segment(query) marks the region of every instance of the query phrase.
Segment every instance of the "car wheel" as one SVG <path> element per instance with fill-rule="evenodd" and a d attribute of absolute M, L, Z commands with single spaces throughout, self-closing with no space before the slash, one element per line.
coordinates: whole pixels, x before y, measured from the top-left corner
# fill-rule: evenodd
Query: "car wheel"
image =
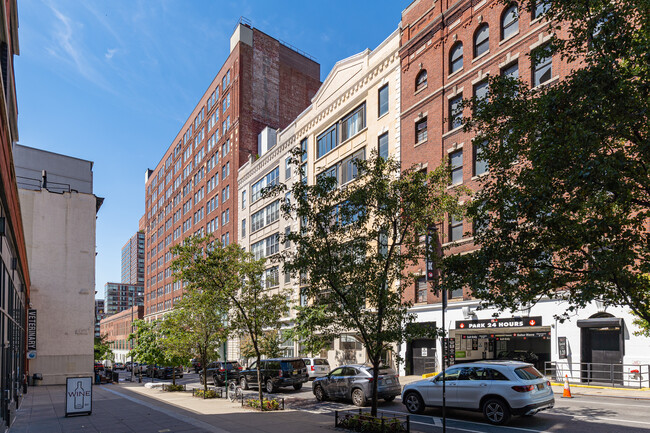
<path fill-rule="evenodd" d="M 204 378 L 202 374 L 200 377 L 200 384 L 203 385 L 204 385 Z"/>
<path fill-rule="evenodd" d="M 503 400 L 499 399 L 490 399 L 484 403 L 483 408 L 483 412 L 485 417 L 491 424 L 500 425 L 506 424 L 510 417 L 510 411 L 507 405 Z"/>
<path fill-rule="evenodd" d="M 316 400 L 320 402 L 323 401 L 327 400 L 327 397 L 322 387 L 323 386 L 317 385 L 314 389 L 314 393 Z"/>
<path fill-rule="evenodd" d="M 249 389 L 247 381 L 245 377 L 242 377 L 240 380 L 240 385 L 243 390 L 247 390 Z"/>
<path fill-rule="evenodd" d="M 410 413 L 419 414 L 423 413 L 425 408 L 424 402 L 421 396 L 415 392 L 411 392 L 406 395 L 403 402 L 407 409 Z"/>
<path fill-rule="evenodd" d="M 385 403 L 386 402 L 390 402 L 394 401 L 396 396 L 392 396 L 384 398 Z"/>
<path fill-rule="evenodd" d="M 301 383 L 297 384 L 294 384 L 293 386 L 294 390 L 298 391 L 299 390 L 302 388 L 303 384 Z"/>
<path fill-rule="evenodd" d="M 272 393 L 276 390 L 274 385 L 271 379 L 268 379 L 266 382 L 266 389 L 267 393 Z"/>
<path fill-rule="evenodd" d="M 352 391 L 352 401 L 355 406 L 361 407 L 365 406 L 366 402 L 366 398 L 364 393 L 362 389 L 357 388 Z"/>

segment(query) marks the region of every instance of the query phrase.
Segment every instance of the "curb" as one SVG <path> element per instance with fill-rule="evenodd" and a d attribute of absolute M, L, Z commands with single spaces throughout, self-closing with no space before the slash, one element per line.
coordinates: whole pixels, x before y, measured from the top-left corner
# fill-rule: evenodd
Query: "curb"
<path fill-rule="evenodd" d="M 572 387 L 580 388 L 597 389 L 615 390 L 620 391 L 640 391 L 645 392 L 650 391 L 650 388 L 620 388 L 603 386 L 587 385 L 570 384 L 572 383 L 568 384 Z M 551 386 L 564 387 L 564 383 L 551 382 Z M 648 398 L 650 398 L 650 394 L 649 396 Z"/>

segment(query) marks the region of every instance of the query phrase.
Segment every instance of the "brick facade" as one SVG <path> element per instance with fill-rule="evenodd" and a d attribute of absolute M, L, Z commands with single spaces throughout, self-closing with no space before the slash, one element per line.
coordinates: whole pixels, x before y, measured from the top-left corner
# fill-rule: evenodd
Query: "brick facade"
<path fill-rule="evenodd" d="M 404 10 L 402 16 L 402 36 L 400 53 L 402 72 L 401 156 L 403 169 L 416 165 L 432 169 L 443 163 L 448 163 L 451 152 L 462 151 L 462 184 L 474 191 L 481 187 L 475 171 L 473 133 L 467 133 L 450 125 L 451 100 L 456 97 L 469 98 L 474 95 L 475 87 L 490 75 L 500 74 L 508 67 L 517 64 L 519 78 L 530 85 L 532 81 L 530 51 L 542 46 L 550 37 L 548 32 L 549 26 L 542 16 L 535 18 L 530 11 L 519 10 L 517 31 L 507 38 L 502 37 L 502 19 L 509 6 L 495 0 L 438 1 L 428 0 L 417 0 Z M 448 220 L 438 228 L 444 248 L 449 246 L 448 253 L 463 253 L 477 248 L 473 243 L 471 221 L 463 221 L 463 238 L 453 244 L 450 243 L 450 229 Z M 487 24 L 489 28 L 489 49 L 476 57 L 474 47 L 477 30 Z M 553 57 L 551 79 L 545 83 L 552 83 L 564 78 L 574 66 Z M 460 42 L 463 46 L 462 67 L 451 73 L 451 52 Z M 426 120 L 426 138 L 418 141 L 416 137 L 416 123 Z M 405 300 L 416 301 L 416 290 L 413 286 L 405 291 Z M 426 70 L 426 84 L 416 89 L 416 79 Z M 438 303 L 442 299 L 429 291 L 426 303 Z M 457 293 L 455 299 L 470 298 L 467 290 L 462 297 Z M 469 116 L 469 110 L 465 109 L 463 116 Z"/>
<path fill-rule="evenodd" d="M 215 239 L 228 243 L 237 242 L 237 170 L 250 156 L 257 154 L 257 137 L 264 127 L 283 128 L 307 107 L 320 85 L 320 65 L 260 31 L 240 23 L 231 40 L 231 52 L 218 73 L 155 168 L 148 171 L 145 185 L 146 213 L 144 217 L 145 235 L 145 314 L 147 318 L 154 318 L 161 312 L 170 309 L 181 296 L 180 283 L 174 283 L 171 271 L 171 247 L 191 235 L 212 233 Z M 214 113 L 218 111 L 218 121 L 213 125 Z"/>

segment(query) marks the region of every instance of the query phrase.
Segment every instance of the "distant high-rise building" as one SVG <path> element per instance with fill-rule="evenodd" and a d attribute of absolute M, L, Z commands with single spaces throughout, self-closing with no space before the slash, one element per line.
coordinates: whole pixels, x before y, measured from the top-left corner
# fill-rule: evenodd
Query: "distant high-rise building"
<path fill-rule="evenodd" d="M 105 315 L 108 316 L 121 312 L 135 305 L 143 305 L 143 285 L 124 284 L 120 283 L 109 282 L 105 284 L 105 294 L 104 298 L 105 302 Z"/>
<path fill-rule="evenodd" d="M 105 316 L 105 299 L 95 299 L 95 329 L 94 333 L 96 338 L 100 338 L 101 334 L 100 333 L 100 322 Z"/>
<path fill-rule="evenodd" d="M 203 95 L 162 156 L 153 154 L 151 158 L 160 161 L 153 170 L 147 170 L 145 180 L 145 218 L 143 224 L 145 231 L 145 317 L 153 318 L 170 309 L 182 295 L 181 284 L 172 280 L 170 248 L 190 236 L 211 234 L 224 245 L 237 241 L 237 175 L 239 167 L 248 161 L 249 156 L 258 154 L 258 135 L 267 126 L 274 129 L 283 129 L 309 105 L 320 86 L 320 65 L 312 59 L 244 22 L 239 22 L 230 40 L 230 53 Z M 273 143 L 263 143 L 267 150 Z"/>
<path fill-rule="evenodd" d="M 121 282 L 127 284 L 144 285 L 144 268 L 145 238 L 144 231 L 138 231 L 135 235 L 131 237 L 129 241 L 123 246 L 121 256 Z"/>

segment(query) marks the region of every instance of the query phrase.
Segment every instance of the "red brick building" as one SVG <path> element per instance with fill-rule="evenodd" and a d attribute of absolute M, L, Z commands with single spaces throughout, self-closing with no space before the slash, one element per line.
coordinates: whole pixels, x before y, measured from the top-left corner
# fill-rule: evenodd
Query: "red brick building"
<path fill-rule="evenodd" d="M 211 234 L 225 245 L 237 241 L 237 171 L 249 156 L 258 154 L 258 135 L 264 127 L 283 128 L 307 107 L 320 85 L 320 65 L 310 58 L 247 24 L 239 23 L 230 39 L 230 54 L 208 88 L 155 168 L 147 172 L 145 186 L 146 206 L 143 224 L 145 231 L 145 316 L 150 319 L 171 308 L 180 297 L 182 286 L 172 279 L 170 248 L 190 236 Z"/>
<path fill-rule="evenodd" d="M 501 74 L 519 78 L 532 87 L 554 83 L 566 76 L 570 66 L 553 57 L 532 65 L 529 53 L 545 46 L 550 37 L 548 24 L 544 17 L 548 2 L 542 2 L 532 11 L 526 11 L 515 3 L 508 5 L 496 0 L 415 0 L 402 13 L 402 36 L 400 54 L 402 71 L 401 80 L 401 161 L 404 169 L 417 165 L 425 169 L 432 169 L 443 163 L 451 164 L 453 186 L 462 185 L 476 191 L 480 186 L 478 179 L 488 174 L 488 166 L 480 159 L 480 147 L 473 140 L 473 134 L 462 131 L 462 116 L 470 116 L 467 108 L 464 112 L 456 108 L 462 99 L 484 94 L 487 90 L 487 75 Z M 422 278 L 405 291 L 405 300 L 414 302 L 414 309 L 420 322 L 440 325 L 441 296 L 431 291 L 425 280 L 422 265 L 415 272 L 422 271 Z M 438 228 L 443 246 L 451 253 L 462 253 L 476 248 L 473 242 L 471 221 L 459 221 L 450 218 Z M 408 342 L 406 349 L 407 369 L 416 374 L 437 370 L 440 366 L 435 354 L 441 349 L 435 340 Z M 488 337 L 467 349 L 459 332 L 450 331 L 450 336 L 456 336 L 456 351 L 468 359 L 493 358 L 499 349 Z M 471 300 L 470 292 L 460 290 L 449 294 L 450 308 L 447 325 L 453 321 L 477 316 L 472 315 L 477 303 Z M 550 346 L 544 343 L 543 348 L 535 348 L 541 359 L 550 359 Z M 546 327 L 534 331 L 548 331 Z"/>
<path fill-rule="evenodd" d="M 136 320 L 141 320 L 144 316 L 144 306 L 135 306 L 131 308 L 104 318 L 100 322 L 100 335 L 106 337 L 106 342 L 110 344 L 111 349 L 115 355 L 114 361 L 123 363 L 130 360 L 127 356 L 132 347 L 129 337 L 132 331 L 132 322 Z"/>

